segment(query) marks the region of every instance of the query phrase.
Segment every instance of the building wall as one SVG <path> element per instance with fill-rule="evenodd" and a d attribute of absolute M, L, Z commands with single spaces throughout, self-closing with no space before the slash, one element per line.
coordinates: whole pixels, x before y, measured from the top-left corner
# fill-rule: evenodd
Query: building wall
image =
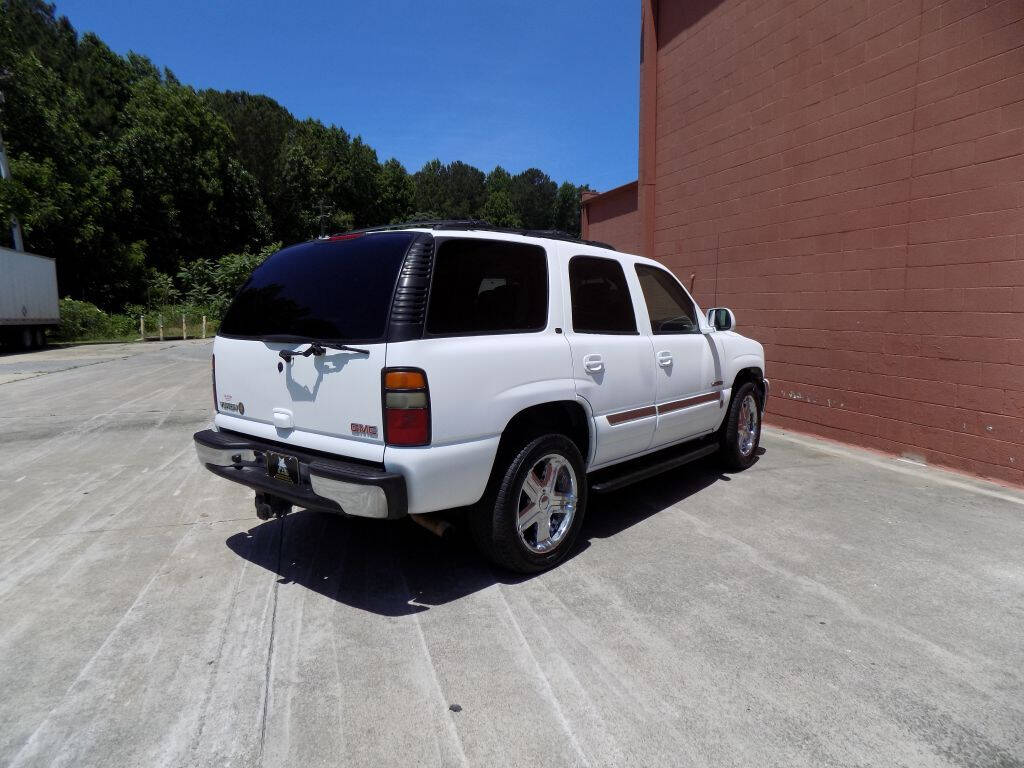
<path fill-rule="evenodd" d="M 775 423 L 1024 485 L 1024 0 L 642 0 L 645 18 L 657 20 L 656 56 L 645 46 L 644 72 L 656 71 L 655 86 L 644 88 L 644 98 L 656 98 L 656 110 L 641 109 L 641 130 L 655 150 L 640 166 L 654 192 L 639 203 L 654 254 L 687 281 L 695 273 L 695 294 L 702 306 L 727 305 L 736 311 L 740 331 L 764 342 L 774 397 L 767 416 Z"/>
<path fill-rule="evenodd" d="M 581 228 L 583 238 L 608 243 L 622 251 L 633 253 L 638 253 L 640 249 L 640 221 L 638 211 L 637 186 L 636 182 L 632 182 L 595 197 L 584 197 Z"/>
<path fill-rule="evenodd" d="M 728 0 L 690 3 L 659 2 L 658 25 L 655 226 L 655 255 L 681 274 L 696 272 L 696 296 L 703 305 L 728 305 L 735 310 L 741 330 L 764 342 L 774 387 L 770 418 L 780 424 L 1017 483 L 1024 483 L 1024 8 L 1022 0 Z"/>

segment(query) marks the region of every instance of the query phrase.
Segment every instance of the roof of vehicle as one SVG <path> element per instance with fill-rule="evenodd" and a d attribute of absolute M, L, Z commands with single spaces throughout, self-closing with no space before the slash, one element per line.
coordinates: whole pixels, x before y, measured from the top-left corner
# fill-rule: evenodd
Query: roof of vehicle
<path fill-rule="evenodd" d="M 420 230 L 448 231 L 452 230 L 465 231 L 484 231 L 579 243 L 610 250 L 617 250 L 611 245 L 603 242 L 580 239 L 560 230 L 540 230 L 500 227 L 481 220 L 469 219 L 441 219 L 439 220 L 422 220 L 364 228 L 344 233 L 346 235 L 377 232 L 415 229 Z"/>

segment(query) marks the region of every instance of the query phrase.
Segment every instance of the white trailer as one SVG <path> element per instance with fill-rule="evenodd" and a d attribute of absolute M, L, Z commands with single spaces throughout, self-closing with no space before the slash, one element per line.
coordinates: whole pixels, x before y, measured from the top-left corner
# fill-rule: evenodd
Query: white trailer
<path fill-rule="evenodd" d="M 45 344 L 45 329 L 59 324 L 59 308 L 55 261 L 51 258 L 0 247 L 0 338 L 3 342 L 29 348 Z"/>

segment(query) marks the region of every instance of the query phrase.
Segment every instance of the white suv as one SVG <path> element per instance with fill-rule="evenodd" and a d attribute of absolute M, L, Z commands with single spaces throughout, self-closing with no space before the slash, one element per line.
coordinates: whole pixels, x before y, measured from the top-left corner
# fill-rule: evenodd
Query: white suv
<path fill-rule="evenodd" d="M 434 222 L 356 232 L 284 248 L 256 269 L 227 312 L 213 347 L 214 428 L 194 435 L 199 461 L 215 474 L 256 489 L 256 511 L 263 520 L 299 507 L 383 520 L 466 507 L 468 525 L 483 552 L 498 564 L 522 572 L 542 571 L 566 557 L 581 526 L 589 493 L 611 490 L 718 451 L 731 469 L 744 469 L 754 461 L 768 388 L 762 345 L 733 332 L 733 312 L 720 307 L 703 315 L 682 284 L 658 262 L 556 233 L 499 230 L 476 222 Z"/>

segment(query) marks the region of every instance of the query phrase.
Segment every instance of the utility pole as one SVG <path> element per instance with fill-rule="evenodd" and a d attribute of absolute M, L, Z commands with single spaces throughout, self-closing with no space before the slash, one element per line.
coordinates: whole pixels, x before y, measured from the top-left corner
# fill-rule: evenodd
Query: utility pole
<path fill-rule="evenodd" d="M 11 230 L 14 250 L 19 251 L 24 251 L 24 247 L 21 228 L 16 216 L 11 215 Z M 11 176 L 3 142 L 2 135 L 0 133 L 0 179 L 9 180 Z M 4 103 L 3 91 L 0 91 L 0 106 Z"/>

